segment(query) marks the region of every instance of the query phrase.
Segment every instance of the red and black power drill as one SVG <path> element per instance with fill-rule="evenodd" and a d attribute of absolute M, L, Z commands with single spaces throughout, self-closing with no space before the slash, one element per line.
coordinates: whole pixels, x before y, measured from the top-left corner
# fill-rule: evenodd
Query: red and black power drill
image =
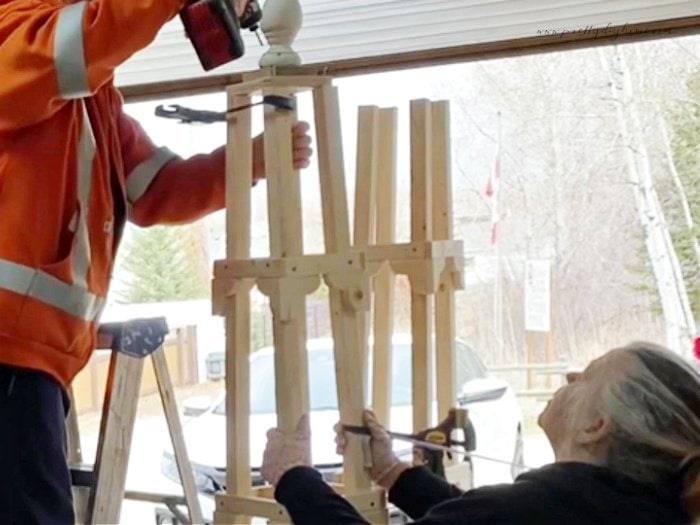
<path fill-rule="evenodd" d="M 208 71 L 242 57 L 245 52 L 245 46 L 241 33 L 241 29 L 248 29 L 257 33 L 262 15 L 262 11 L 257 0 L 248 0 L 242 13 L 239 17 L 232 0 L 191 0 L 182 10 L 180 14 L 187 36 L 191 41 L 204 70 Z"/>

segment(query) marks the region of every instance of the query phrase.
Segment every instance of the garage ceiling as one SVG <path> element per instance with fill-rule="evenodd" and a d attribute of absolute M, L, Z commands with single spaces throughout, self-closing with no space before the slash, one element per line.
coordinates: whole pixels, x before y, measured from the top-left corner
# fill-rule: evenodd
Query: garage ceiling
<path fill-rule="evenodd" d="M 361 64 L 383 63 L 409 62 L 416 57 L 423 57 L 424 61 L 437 57 L 465 57 L 476 50 L 483 56 L 497 48 L 492 44 L 509 42 L 508 49 L 513 49 L 593 39 L 593 32 L 583 32 L 559 36 L 538 37 L 538 30 L 580 30 L 589 27 L 622 27 L 623 36 L 634 37 L 633 31 L 649 30 L 645 37 L 672 36 L 673 32 L 660 32 L 657 27 L 676 28 L 684 32 L 700 30 L 700 3 L 696 0 L 374 0 L 301 0 L 305 19 L 295 47 L 302 57 L 303 63 L 312 65 L 334 63 Z M 247 54 L 243 59 L 209 73 L 203 72 L 178 18 L 166 25 L 151 46 L 136 55 L 117 71 L 116 82 L 127 94 L 135 96 L 166 85 L 212 86 L 224 75 L 257 69 L 258 59 L 264 50 L 252 34 L 246 33 Z M 639 26 L 664 20 L 662 25 Z"/>

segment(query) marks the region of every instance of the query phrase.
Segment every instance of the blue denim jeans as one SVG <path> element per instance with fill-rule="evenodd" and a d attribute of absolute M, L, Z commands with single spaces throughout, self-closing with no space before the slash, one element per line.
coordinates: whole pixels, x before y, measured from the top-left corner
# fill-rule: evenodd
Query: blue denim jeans
<path fill-rule="evenodd" d="M 65 420 L 69 407 L 69 399 L 64 389 L 51 378 L 41 373 L 7 367 L 0 365 L 0 525 L 28 524 L 65 525 L 74 524 L 70 473 L 66 459 L 67 443 Z"/>

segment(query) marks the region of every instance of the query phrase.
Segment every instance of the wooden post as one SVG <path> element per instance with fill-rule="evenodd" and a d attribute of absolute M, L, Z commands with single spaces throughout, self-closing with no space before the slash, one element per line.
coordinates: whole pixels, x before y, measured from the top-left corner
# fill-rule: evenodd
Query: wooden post
<path fill-rule="evenodd" d="M 290 433 L 295 430 L 301 416 L 309 412 L 309 388 L 305 330 L 305 296 L 318 288 L 320 278 L 313 276 L 303 279 L 296 278 L 280 279 L 259 279 L 258 284 L 260 291 L 269 297 L 273 316 L 273 325 L 276 396 L 277 425 L 283 432 Z"/>
<path fill-rule="evenodd" d="M 432 241 L 432 129 L 431 125 L 432 117 L 429 100 L 412 100 L 410 109 L 411 133 L 411 241 Z M 413 351 L 412 361 L 413 389 L 413 425 L 415 432 L 427 428 L 432 424 L 432 398 L 431 394 L 432 364 L 431 354 L 432 346 L 432 330 L 431 299 L 422 289 L 415 275 L 409 275 L 411 282 L 412 337 Z"/>
<path fill-rule="evenodd" d="M 392 381 L 392 347 L 394 291 L 395 277 L 390 264 L 382 264 L 374 278 L 374 302 L 373 397 L 373 408 L 380 422 L 389 427 L 391 426 L 390 416 Z M 397 122 L 398 111 L 394 108 L 388 108 L 379 110 L 379 147 L 376 195 L 376 242 L 380 245 L 389 245 L 395 242 Z"/>
<path fill-rule="evenodd" d="M 224 302 L 226 338 L 226 404 L 227 460 L 227 490 L 240 495 L 249 495 L 252 485 L 251 477 L 249 424 L 250 414 L 250 369 L 249 364 L 250 342 L 250 290 L 253 282 L 239 281 L 227 292 Z M 251 116 L 250 110 L 243 110 L 234 114 L 229 121 L 227 131 L 226 170 L 227 242 L 227 259 L 244 259 L 250 256 L 251 188 L 253 174 Z M 232 93 L 229 89 L 227 96 L 228 108 L 248 105 L 251 101 L 251 96 Z M 234 515 L 235 523 L 250 523 L 249 519 L 241 515 Z"/>
<path fill-rule="evenodd" d="M 314 89 L 313 93 L 316 128 L 318 139 L 318 157 L 325 245 L 326 253 L 336 253 L 350 250 L 350 234 L 348 216 L 348 206 L 344 183 L 345 179 L 341 129 L 337 88 L 328 83 Z"/>
<path fill-rule="evenodd" d="M 433 232 L 435 240 L 453 240 L 452 211 L 450 129 L 449 101 L 442 101 L 431 104 L 432 116 L 432 194 Z M 437 403 L 439 419 L 446 417 L 450 408 L 454 407 L 458 386 L 456 382 L 455 342 L 455 304 L 453 280 L 451 273 L 444 273 L 441 277 L 440 285 L 435 297 L 435 327 L 436 349 Z"/>
<path fill-rule="evenodd" d="M 546 336 L 545 347 L 545 360 L 547 364 L 551 364 L 556 362 L 556 358 L 553 343 L 554 339 L 553 328 L 551 328 L 548 332 Z M 552 387 L 552 375 L 548 374 L 546 378 L 546 386 L 548 389 Z"/>
<path fill-rule="evenodd" d="M 306 341 L 306 295 L 318 287 L 318 278 L 312 278 L 301 281 L 294 279 L 258 281 L 259 290 L 269 297 L 273 315 L 273 328 L 275 352 L 275 368 L 278 427 L 285 432 L 292 432 L 296 429 L 299 418 L 309 411 L 308 376 Z M 268 190 L 268 204 L 270 251 L 272 259 L 303 255 L 303 235 L 299 173 L 293 169 L 292 129 L 296 121 L 296 112 L 265 107 L 265 166 Z M 289 89 L 266 88 L 263 94 L 295 98 Z"/>
<path fill-rule="evenodd" d="M 265 148 L 265 167 L 267 186 L 269 226 L 270 253 L 273 258 L 294 256 L 303 254 L 303 236 L 299 172 L 293 169 L 292 129 L 296 121 L 296 111 L 282 110 L 267 106 L 265 110 L 264 120 L 265 126 L 264 138 Z M 264 95 L 292 98 L 297 103 L 290 89 L 268 88 L 263 91 Z"/>
<path fill-rule="evenodd" d="M 365 404 L 364 388 L 358 388 L 358 385 L 365 385 L 364 366 L 358 366 L 358 359 L 367 355 L 367 341 L 360 332 L 364 313 L 356 306 L 357 302 L 366 302 L 370 298 L 359 294 L 369 294 L 368 285 L 362 291 L 362 283 L 369 278 L 359 273 L 363 270 L 358 268 L 355 275 L 348 273 L 343 277 L 347 280 L 355 280 L 354 287 L 349 285 L 344 287 L 330 276 L 325 276 L 329 287 L 332 329 L 335 347 L 335 359 L 340 419 L 347 424 L 360 425 Z M 318 151 L 325 244 L 327 253 L 350 254 L 350 239 L 347 197 L 346 193 L 339 105 L 337 88 L 328 83 L 314 89 L 313 93 L 318 144 Z M 350 492 L 360 492 L 371 489 L 371 480 L 365 468 L 360 436 L 351 436 L 344 460 L 343 480 Z"/>
<path fill-rule="evenodd" d="M 537 336 L 535 332 L 525 331 L 526 349 L 526 354 L 527 376 L 527 389 L 529 390 L 533 388 L 533 370 L 531 367 L 536 361 L 535 357 L 536 353 Z"/>
<path fill-rule="evenodd" d="M 354 233 L 354 247 L 363 248 L 375 242 L 376 208 L 376 193 L 378 174 L 378 167 L 380 147 L 379 124 L 379 109 L 375 106 L 361 106 L 358 112 L 357 146 L 356 165 Z"/>
<path fill-rule="evenodd" d="M 376 241 L 376 192 L 379 155 L 379 112 L 377 106 L 363 106 L 359 108 L 358 117 L 355 192 L 354 235 L 354 247 L 363 249 Z M 362 340 L 369 340 L 370 311 L 359 317 L 359 335 Z M 367 384 L 369 372 L 369 364 L 368 353 L 361 357 L 361 362 L 364 366 L 363 375 L 365 382 L 362 389 L 367 393 Z"/>

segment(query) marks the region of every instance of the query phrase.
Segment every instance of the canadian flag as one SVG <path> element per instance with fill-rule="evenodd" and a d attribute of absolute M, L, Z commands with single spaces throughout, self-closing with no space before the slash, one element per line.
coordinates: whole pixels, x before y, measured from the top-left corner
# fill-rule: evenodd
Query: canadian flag
<path fill-rule="evenodd" d="M 490 199 L 491 205 L 491 222 L 492 226 L 491 237 L 491 244 L 494 245 L 498 242 L 498 224 L 500 220 L 500 186 L 501 172 L 500 147 L 499 147 L 496 154 L 493 171 L 491 173 L 488 180 L 485 194 Z"/>

